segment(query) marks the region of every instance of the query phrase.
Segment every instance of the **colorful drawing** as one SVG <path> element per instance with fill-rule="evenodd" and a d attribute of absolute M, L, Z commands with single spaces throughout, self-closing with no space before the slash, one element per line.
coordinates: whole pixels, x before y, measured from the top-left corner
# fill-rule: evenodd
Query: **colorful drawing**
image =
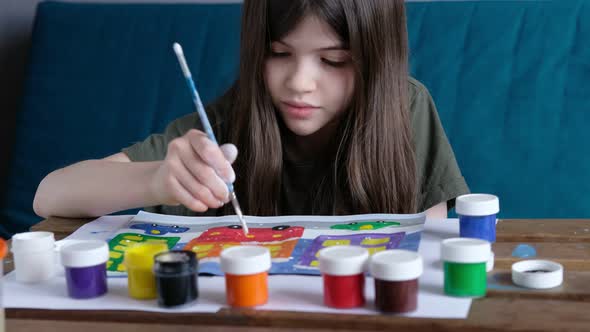
<path fill-rule="evenodd" d="M 140 224 L 135 224 L 130 227 L 130 229 L 137 229 L 144 230 L 145 234 L 160 235 L 164 235 L 168 233 L 183 233 L 188 231 L 190 229 L 187 227 L 182 227 L 175 225 L 161 225 L 153 223 L 152 224 L 142 223 Z"/>
<path fill-rule="evenodd" d="M 334 235 L 323 235 L 316 237 L 310 245 L 305 250 L 297 265 L 301 267 L 314 268 L 318 267 L 317 253 L 320 249 L 331 246 L 340 245 L 352 245 L 361 246 L 367 248 L 370 254 L 384 250 L 397 248 L 400 242 L 405 236 L 405 232 L 397 232 L 399 233 L 387 234 L 380 234 L 376 233 L 370 234 L 364 234 L 342 235 L 338 236 Z"/>
<path fill-rule="evenodd" d="M 351 230 L 355 231 L 368 230 L 374 230 L 386 227 L 393 226 L 398 226 L 402 225 L 398 222 L 394 222 L 379 220 L 377 221 L 367 221 L 351 222 L 347 224 L 341 224 L 333 225 L 329 228 L 334 229 Z"/>
<path fill-rule="evenodd" d="M 191 250 L 195 252 L 200 260 L 219 257 L 222 250 L 229 247 L 244 244 L 254 244 L 261 245 L 270 249 L 272 260 L 288 260 L 298 240 L 303 235 L 304 227 L 283 225 L 277 226 L 270 228 L 250 228 L 248 235 L 244 234 L 240 225 L 231 225 L 224 227 L 216 227 L 209 229 L 196 238 L 190 241 L 184 248 L 186 250 Z"/>
<path fill-rule="evenodd" d="M 109 247 L 110 251 L 109 255 L 109 259 L 107 263 L 107 271 L 124 272 L 125 268 L 123 261 L 124 253 L 127 248 L 141 242 L 163 242 L 167 244 L 169 248 L 173 248 L 175 244 L 179 241 L 180 237 L 157 237 L 133 233 L 122 233 L 117 235 L 109 241 Z"/>

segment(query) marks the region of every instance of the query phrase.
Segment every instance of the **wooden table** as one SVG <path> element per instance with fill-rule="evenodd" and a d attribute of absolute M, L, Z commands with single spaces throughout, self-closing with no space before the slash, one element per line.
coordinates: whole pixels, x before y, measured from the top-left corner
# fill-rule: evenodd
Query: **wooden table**
<path fill-rule="evenodd" d="M 206 328 L 208 332 L 225 331 L 292 331 L 304 329 L 310 331 L 447 331 L 590 331 L 590 220 L 565 219 L 561 220 L 522 220 L 513 219 L 499 221 L 497 229 L 497 242 L 493 247 L 496 256 L 495 269 L 490 275 L 488 295 L 482 299 L 474 300 L 468 318 L 464 320 L 407 318 L 383 315 L 355 315 L 223 309 L 214 314 L 174 314 L 128 311 L 94 311 L 18 309 L 6 309 L 7 331 L 123 331 L 193 331 L 197 328 Z M 518 289 L 510 283 L 510 265 L 518 259 L 511 256 L 513 250 L 519 243 L 526 243 L 536 248 L 538 258 L 556 260 L 565 266 L 564 283 L 558 288 L 541 291 Z M 62 239 L 89 220 L 51 218 L 35 226 L 32 230 L 48 230 L 54 232 L 57 239 Z"/>

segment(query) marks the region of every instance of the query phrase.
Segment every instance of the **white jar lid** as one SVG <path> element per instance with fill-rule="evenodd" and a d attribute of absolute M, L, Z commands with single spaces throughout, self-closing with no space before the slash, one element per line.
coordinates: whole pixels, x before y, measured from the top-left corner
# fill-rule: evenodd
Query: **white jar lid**
<path fill-rule="evenodd" d="M 246 246 L 235 246 L 223 250 L 220 255 L 220 263 L 222 271 L 227 274 L 238 275 L 250 275 L 264 272 L 269 270 L 271 266 L 271 257 L 269 249 L 265 247 L 245 245 Z"/>
<path fill-rule="evenodd" d="M 456 198 L 456 203 L 455 210 L 458 215 L 471 216 L 485 216 L 499 213 L 499 200 L 497 196 L 489 194 L 468 194 L 466 195 L 462 195 Z"/>
<path fill-rule="evenodd" d="M 12 246 L 11 251 L 16 253 L 17 252 L 36 252 L 50 250 L 54 250 L 55 241 L 54 238 L 54 234 L 51 232 L 40 231 L 38 232 L 29 232 L 19 233 L 14 235 L 11 240 Z"/>
<path fill-rule="evenodd" d="M 97 266 L 96 265 L 107 263 L 109 257 L 109 249 L 107 244 L 105 241 L 95 240 L 89 240 L 66 244 L 60 249 L 61 262 L 63 266 L 73 268 Z"/>
<path fill-rule="evenodd" d="M 557 287 L 563 282 L 563 266 L 556 262 L 545 260 L 525 260 L 512 264 L 512 281 L 517 285 L 528 288 L 541 289 Z"/>
<path fill-rule="evenodd" d="M 371 275 L 376 279 L 390 281 L 403 281 L 417 279 L 423 273 L 423 261 L 421 255 L 416 252 L 405 250 L 393 249 L 395 250 L 387 250 L 376 253 L 371 256 L 369 267 Z"/>
<path fill-rule="evenodd" d="M 490 258 L 491 250 L 491 246 L 490 242 L 484 240 L 472 238 L 450 238 L 442 241 L 441 246 L 441 260 L 449 262 L 460 263 L 487 263 Z"/>
<path fill-rule="evenodd" d="M 319 268 L 321 273 L 334 276 L 344 276 L 355 275 L 363 273 L 366 271 L 369 255 L 368 249 L 358 246 L 333 246 L 331 247 L 323 248 L 318 252 Z"/>

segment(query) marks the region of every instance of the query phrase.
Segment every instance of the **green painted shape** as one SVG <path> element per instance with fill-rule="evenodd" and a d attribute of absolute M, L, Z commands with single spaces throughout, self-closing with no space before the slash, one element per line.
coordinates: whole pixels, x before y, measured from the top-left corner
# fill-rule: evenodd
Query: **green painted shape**
<path fill-rule="evenodd" d="M 444 262 L 444 290 L 446 295 L 461 297 L 483 297 L 486 293 L 487 284 L 486 263 L 462 263 Z"/>
<path fill-rule="evenodd" d="M 402 225 L 398 222 L 373 221 L 368 221 L 364 222 L 354 222 L 346 224 L 337 224 L 330 227 L 331 229 L 352 230 L 364 230 L 360 228 L 363 226 L 370 225 L 374 228 L 365 230 L 374 230 L 386 227 L 393 226 L 398 226 Z"/>
<path fill-rule="evenodd" d="M 115 250 L 114 247 L 121 245 L 120 242 L 123 241 L 127 241 L 124 236 L 131 236 L 141 238 L 136 241 L 129 241 L 129 243 L 140 243 L 147 242 L 151 240 L 156 240 L 160 241 L 164 240 L 167 244 L 169 249 L 173 248 L 180 239 L 180 237 L 162 237 L 152 236 L 134 233 L 122 233 L 119 234 L 109 241 L 109 252 L 117 252 L 123 254 L 118 258 L 108 258 L 112 263 L 107 270 L 116 272 L 119 265 L 123 263 L 124 251 Z"/>

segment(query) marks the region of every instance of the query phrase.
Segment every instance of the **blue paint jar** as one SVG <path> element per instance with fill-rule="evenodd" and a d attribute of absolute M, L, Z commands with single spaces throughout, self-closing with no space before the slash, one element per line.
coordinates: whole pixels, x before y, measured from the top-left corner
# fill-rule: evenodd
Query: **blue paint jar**
<path fill-rule="evenodd" d="M 65 269 L 66 282 L 69 296 L 76 299 L 86 299 L 101 296 L 107 292 L 107 281 L 106 264 L 109 258 L 109 249 L 106 241 L 88 240 L 64 245 L 60 250 L 61 262 Z"/>
<path fill-rule="evenodd" d="M 457 197 L 455 210 L 459 217 L 460 229 L 460 237 L 476 238 L 486 240 L 490 242 L 495 242 L 496 238 L 496 224 L 497 220 L 496 215 L 499 211 L 499 200 L 497 196 L 488 194 L 468 194 Z"/>

